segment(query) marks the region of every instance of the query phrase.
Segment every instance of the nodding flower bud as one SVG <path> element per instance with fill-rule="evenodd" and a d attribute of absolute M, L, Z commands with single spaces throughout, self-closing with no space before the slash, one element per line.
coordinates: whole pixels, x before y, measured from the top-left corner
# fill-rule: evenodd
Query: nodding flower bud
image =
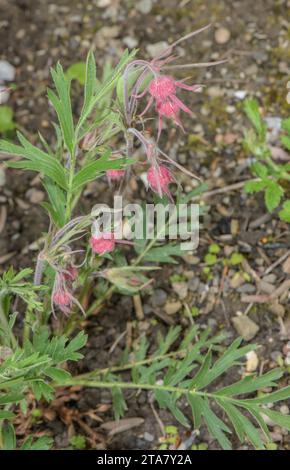
<path fill-rule="evenodd" d="M 90 240 L 90 245 L 92 249 L 93 252 L 100 255 L 111 252 L 114 250 L 116 242 L 115 241 L 114 234 L 110 232 L 105 232 L 99 235 L 93 235 Z"/>
<path fill-rule="evenodd" d="M 56 274 L 52 292 L 51 300 L 52 312 L 55 318 L 55 311 L 54 306 L 57 306 L 65 315 L 69 315 L 74 304 L 81 310 L 84 315 L 85 313 L 82 306 L 79 302 L 74 296 L 72 290 L 72 282 L 71 278 L 66 281 L 64 272 L 56 272 Z M 71 271 L 72 275 L 77 274 L 76 268 L 72 268 Z"/>
<path fill-rule="evenodd" d="M 119 169 L 114 169 L 106 171 L 106 174 L 109 179 L 109 180 L 113 181 L 117 181 L 121 180 L 124 176 L 125 174 L 125 170 Z"/>
<path fill-rule="evenodd" d="M 158 166 L 151 166 L 147 173 L 147 179 L 150 186 L 153 191 L 157 193 L 161 196 L 164 194 L 170 195 L 170 190 L 169 192 L 168 185 L 173 182 L 173 178 L 170 171 L 167 167 L 163 165 Z"/>
<path fill-rule="evenodd" d="M 160 75 L 162 76 L 158 76 L 151 81 L 149 85 L 149 91 L 150 95 L 156 99 L 158 101 L 162 101 L 169 97 L 170 95 L 175 94 L 176 90 L 176 86 L 175 81 L 172 77 L 164 75 L 164 76 Z"/>
<path fill-rule="evenodd" d="M 53 296 L 53 303 L 62 309 L 62 308 L 66 307 L 70 307 L 72 303 L 72 297 L 70 293 L 66 290 L 64 290 L 60 289 L 56 291 Z"/>
<path fill-rule="evenodd" d="M 67 281 L 73 282 L 77 278 L 78 274 L 78 273 L 77 269 L 73 266 L 71 266 L 71 265 L 66 267 L 64 273 L 63 271 L 63 276 L 66 282 Z"/>

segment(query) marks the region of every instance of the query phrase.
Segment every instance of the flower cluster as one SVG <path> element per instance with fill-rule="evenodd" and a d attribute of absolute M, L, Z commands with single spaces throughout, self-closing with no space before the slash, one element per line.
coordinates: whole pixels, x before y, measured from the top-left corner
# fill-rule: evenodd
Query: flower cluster
<path fill-rule="evenodd" d="M 112 153 L 130 156 L 136 138 L 142 146 L 145 152 L 147 169 L 147 186 L 160 197 L 166 196 L 172 200 L 170 185 L 176 181 L 170 166 L 177 168 L 193 178 L 198 178 L 191 172 L 180 165 L 159 148 L 158 144 L 163 126 L 163 120 L 167 118 L 172 119 L 174 123 L 184 131 L 180 116 L 181 111 L 193 116 L 192 112 L 177 95 L 180 90 L 195 92 L 201 91 L 201 85 L 188 85 L 185 80 L 177 80 L 169 73 L 165 69 L 177 67 L 177 68 L 206 65 L 214 65 L 223 61 L 206 64 L 186 64 L 182 66 L 167 65 L 175 58 L 171 55 L 174 47 L 182 41 L 191 37 L 207 28 L 207 26 L 178 40 L 150 62 L 143 60 L 133 60 L 126 67 L 122 78 L 124 86 L 124 124 L 126 143 L 126 148 Z M 52 308 L 53 314 L 55 305 L 65 314 L 69 314 L 74 304 L 84 311 L 73 295 L 74 283 L 78 275 L 77 269 L 70 265 L 64 269 L 59 267 L 59 263 L 53 266 L 55 270 L 55 280 L 52 295 Z M 96 255 L 102 256 L 115 250 L 117 243 L 131 243 L 126 241 L 116 239 L 114 233 L 107 229 L 102 232 L 98 231 L 93 232 L 90 238 L 89 245 L 91 252 Z M 157 114 L 158 122 L 157 140 L 150 137 L 144 128 L 142 118 L 152 106 Z M 81 149 L 92 150 L 102 142 L 101 136 L 97 135 L 96 130 L 92 129 L 82 140 L 80 144 Z M 53 239 L 53 244 L 58 243 L 60 238 L 69 230 L 76 228 L 81 237 L 83 233 L 83 217 L 71 221 L 56 234 Z M 126 171 L 122 169 L 110 169 L 105 172 L 109 182 L 118 183 L 124 179 Z M 138 112 L 140 99 L 149 95 L 148 103 L 142 113 Z M 132 126 L 137 122 L 142 123 L 142 132 Z M 132 73 L 137 77 L 132 85 Z"/>

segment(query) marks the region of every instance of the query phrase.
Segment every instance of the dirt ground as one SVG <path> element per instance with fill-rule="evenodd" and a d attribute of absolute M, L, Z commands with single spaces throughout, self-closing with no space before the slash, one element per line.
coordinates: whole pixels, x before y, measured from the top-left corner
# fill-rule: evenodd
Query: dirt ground
<path fill-rule="evenodd" d="M 0 0 L 0 59 L 6 59 L 16 67 L 15 90 L 8 103 L 14 108 L 16 125 L 35 143 L 38 129 L 50 140 L 52 133 L 50 122 L 53 118 L 53 111 L 47 104 L 45 89 L 50 84 L 49 69 L 59 59 L 65 67 L 85 59 L 88 50 L 93 46 L 100 69 L 106 60 L 116 61 L 125 47 L 138 47 L 142 56 L 149 57 L 155 44 L 161 41 L 169 43 L 189 32 L 211 22 L 212 29 L 181 45 L 178 52 L 186 62 L 209 61 L 227 57 L 229 62 L 213 69 L 195 69 L 188 72 L 193 82 L 206 84 L 204 92 L 194 97 L 186 94 L 186 103 L 194 112 L 193 120 L 184 116 L 186 135 L 171 128 L 162 144 L 177 161 L 202 177 L 212 189 L 226 187 L 250 177 L 249 160 L 242 147 L 243 129 L 246 123 L 243 113 L 241 96 L 257 96 L 266 116 L 289 117 L 289 107 L 286 98 L 289 75 L 289 1 L 277 0 L 235 1 L 185 0 L 181 1 L 62 0 L 52 2 L 48 0 Z M 259 370 L 266 370 L 284 362 L 290 338 L 289 295 L 284 293 L 279 301 L 280 310 L 272 305 L 246 302 L 246 297 L 257 293 L 256 286 L 250 275 L 254 272 L 275 289 L 288 277 L 280 264 L 265 274 L 268 268 L 290 249 L 289 225 L 274 216 L 267 215 L 262 197 L 246 195 L 242 189 L 230 190 L 206 199 L 208 211 L 203 220 L 199 249 L 176 265 L 166 266 L 156 279 L 151 291 L 141 296 L 145 319 L 137 322 L 132 298 L 115 296 L 88 325 L 89 340 L 84 359 L 76 371 L 81 372 L 116 363 L 129 338 L 132 343 L 145 333 L 152 344 L 158 330 L 166 331 L 169 325 L 181 324 L 185 330 L 191 322 L 182 309 L 172 316 L 165 313 L 167 303 L 179 301 L 198 308 L 198 315 L 193 319 L 203 328 L 210 326 L 214 332 L 226 330 L 229 336 L 225 344 L 238 335 L 231 319 L 238 313 L 245 313 L 259 328 L 253 340 L 262 346 L 258 349 Z M 161 430 L 149 402 L 149 395 L 144 392 L 137 395 L 127 392 L 128 411 L 125 418 L 142 418 L 139 425 L 110 438 L 101 425 L 113 420 L 110 395 L 107 391 L 89 389 L 61 392 L 53 405 L 43 405 L 42 418 L 30 417 L 29 425 L 35 434 L 47 429 L 54 438 L 56 448 L 68 447 L 71 434 L 83 434 L 87 439 L 87 448 L 134 449 L 158 448 L 161 443 Z M 39 245 L 38 241 L 47 227 L 48 220 L 39 204 L 44 198 L 39 180 L 35 175 L 4 168 L 0 162 L 5 181 L 0 184 L 1 217 L 0 264 L 1 272 L 11 264 L 17 268 L 33 264 Z M 90 185 L 81 203 L 79 210 L 91 207 L 99 201 L 107 185 L 104 181 Z M 248 280 L 238 279 L 239 266 L 232 265 L 227 272 L 222 261 L 234 252 L 242 253 L 246 262 L 242 269 L 250 274 Z M 209 275 L 204 272 L 204 258 L 211 243 L 220 245 L 219 261 L 212 267 Z M 280 448 L 290 449 L 290 435 L 279 428 L 272 428 L 272 436 Z M 177 426 L 181 439 L 187 434 L 168 413 L 161 410 L 158 415 L 164 424 Z M 219 447 L 202 428 L 196 443 L 205 443 L 211 450 Z M 74 90 L 75 112 L 80 104 L 77 86 Z M 176 283 L 181 283 L 187 294 L 180 298 Z M 131 197 L 142 198 L 145 192 L 131 190 Z M 110 351 L 117 338 L 127 331 L 111 353 Z M 19 438 L 26 431 L 20 419 Z M 93 410 L 100 419 L 92 419 L 88 412 Z M 66 393 L 65 404 L 60 398 Z M 283 383 L 289 382 L 289 372 Z M 185 188 L 191 184 L 185 179 Z"/>

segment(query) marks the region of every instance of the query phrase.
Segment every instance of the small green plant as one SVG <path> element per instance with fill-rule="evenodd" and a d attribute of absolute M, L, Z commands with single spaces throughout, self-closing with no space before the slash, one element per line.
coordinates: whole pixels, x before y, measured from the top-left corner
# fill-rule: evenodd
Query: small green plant
<path fill-rule="evenodd" d="M 5 134 L 9 132 L 14 130 L 16 128 L 16 124 L 14 121 L 13 109 L 9 106 L 0 105 L 0 134 Z"/>
<path fill-rule="evenodd" d="M 72 436 L 70 440 L 70 443 L 73 448 L 74 449 L 78 450 L 82 450 L 86 448 L 86 440 L 84 436 L 80 435 L 74 435 L 76 436 Z"/>
<path fill-rule="evenodd" d="M 250 153 L 255 159 L 251 166 L 251 170 L 256 178 L 255 180 L 249 181 L 245 184 L 245 191 L 249 193 L 263 192 L 266 206 L 269 212 L 273 212 L 277 208 L 282 206 L 279 212 L 279 217 L 286 222 L 290 222 L 290 201 L 288 197 L 290 180 L 290 163 L 278 163 L 273 159 L 271 149 L 267 142 L 267 125 L 262 118 L 257 100 L 247 99 L 244 105 L 245 112 L 253 126 L 253 128 L 245 132 L 244 144 L 246 151 Z M 280 143 L 286 150 L 290 150 L 290 118 L 282 120 Z"/>

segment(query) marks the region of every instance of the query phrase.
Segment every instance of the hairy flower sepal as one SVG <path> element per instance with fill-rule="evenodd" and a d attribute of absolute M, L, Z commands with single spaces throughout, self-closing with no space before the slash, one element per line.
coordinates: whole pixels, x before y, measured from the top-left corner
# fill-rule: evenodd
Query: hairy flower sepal
<path fill-rule="evenodd" d="M 103 271 L 101 275 L 116 287 L 121 293 L 129 295 L 133 295 L 137 293 L 151 284 L 153 280 L 146 277 L 142 273 L 156 270 L 161 269 L 158 267 L 138 266 L 126 266 L 119 268 L 110 268 Z"/>

